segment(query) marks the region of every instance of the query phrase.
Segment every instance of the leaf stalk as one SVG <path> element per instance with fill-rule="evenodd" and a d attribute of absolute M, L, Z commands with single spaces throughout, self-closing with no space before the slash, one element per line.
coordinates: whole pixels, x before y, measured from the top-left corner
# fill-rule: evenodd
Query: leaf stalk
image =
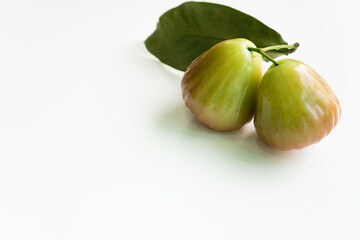
<path fill-rule="evenodd" d="M 261 50 L 265 52 L 267 51 L 274 50 L 278 50 L 286 48 L 288 49 L 292 49 L 296 50 L 300 45 L 299 43 L 296 43 L 292 45 L 278 45 L 266 47 L 265 48 L 261 48 Z"/>

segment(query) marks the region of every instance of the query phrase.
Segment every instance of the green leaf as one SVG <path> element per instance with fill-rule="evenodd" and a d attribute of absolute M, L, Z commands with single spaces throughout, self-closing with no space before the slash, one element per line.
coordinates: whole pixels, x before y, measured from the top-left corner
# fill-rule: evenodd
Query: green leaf
<path fill-rule="evenodd" d="M 238 38 L 244 38 L 253 42 L 256 46 L 261 48 L 276 45 L 285 45 L 287 44 L 277 32 L 251 16 L 229 7 L 222 5 L 204 2 L 185 2 L 179 6 L 170 10 L 161 16 L 158 23 L 157 28 L 153 34 L 146 39 L 145 44 L 148 50 L 162 62 L 184 72 L 194 59 L 214 45 L 224 40 Z M 283 49 L 281 50 L 274 50 L 267 52 L 271 57 L 275 57 L 293 52 L 293 50 Z"/>

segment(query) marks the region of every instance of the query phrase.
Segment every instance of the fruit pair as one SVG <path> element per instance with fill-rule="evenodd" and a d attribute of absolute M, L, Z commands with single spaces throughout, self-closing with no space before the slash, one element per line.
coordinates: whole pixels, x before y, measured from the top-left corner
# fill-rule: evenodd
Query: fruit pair
<path fill-rule="evenodd" d="M 255 113 L 254 123 L 258 136 L 266 143 L 271 146 L 282 150 L 299 149 L 317 142 L 329 133 L 335 126 L 340 116 L 340 108 L 338 99 L 325 82 L 315 71 L 308 66 L 296 60 L 287 59 L 277 62 L 271 58 L 249 41 L 245 39 L 232 39 L 217 44 L 194 60 L 185 72 L 182 82 L 182 94 L 186 105 L 197 118 L 210 128 L 221 131 L 238 129 L 251 120 Z M 262 55 L 275 62 L 262 76 L 262 66 L 263 62 Z"/>

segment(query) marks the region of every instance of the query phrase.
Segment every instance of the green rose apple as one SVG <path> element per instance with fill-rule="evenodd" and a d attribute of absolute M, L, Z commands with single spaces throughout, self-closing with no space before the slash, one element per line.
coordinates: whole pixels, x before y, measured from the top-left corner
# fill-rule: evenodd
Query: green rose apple
<path fill-rule="evenodd" d="M 245 39 L 233 39 L 220 42 L 194 60 L 187 69 L 182 80 L 182 95 L 186 105 L 196 117 L 200 121 L 209 127 L 216 130 L 231 130 L 238 129 L 251 120 L 255 109 L 257 92 L 262 76 L 262 56 L 258 53 L 249 51 L 248 48 L 257 48 L 253 43 Z"/>
<path fill-rule="evenodd" d="M 295 60 L 286 59 L 278 61 L 279 65 L 272 65 L 266 72 L 259 87 L 256 110 L 254 120 L 254 124 L 258 135 L 264 142 L 273 147 L 282 150 L 299 149 L 317 142 L 330 133 L 337 123 L 340 117 L 341 112 L 339 102 L 337 98 L 327 84 L 324 79 L 311 68 L 305 64 Z"/>

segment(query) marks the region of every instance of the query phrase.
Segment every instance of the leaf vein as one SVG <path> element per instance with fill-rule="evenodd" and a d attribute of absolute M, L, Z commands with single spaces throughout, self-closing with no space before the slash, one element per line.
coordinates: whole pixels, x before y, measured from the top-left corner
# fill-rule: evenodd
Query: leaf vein
<path fill-rule="evenodd" d="M 182 34 L 182 36 L 187 37 L 200 38 L 209 39 L 222 41 L 227 40 L 227 38 L 223 38 L 210 36 L 199 35 L 191 34 Z"/>

